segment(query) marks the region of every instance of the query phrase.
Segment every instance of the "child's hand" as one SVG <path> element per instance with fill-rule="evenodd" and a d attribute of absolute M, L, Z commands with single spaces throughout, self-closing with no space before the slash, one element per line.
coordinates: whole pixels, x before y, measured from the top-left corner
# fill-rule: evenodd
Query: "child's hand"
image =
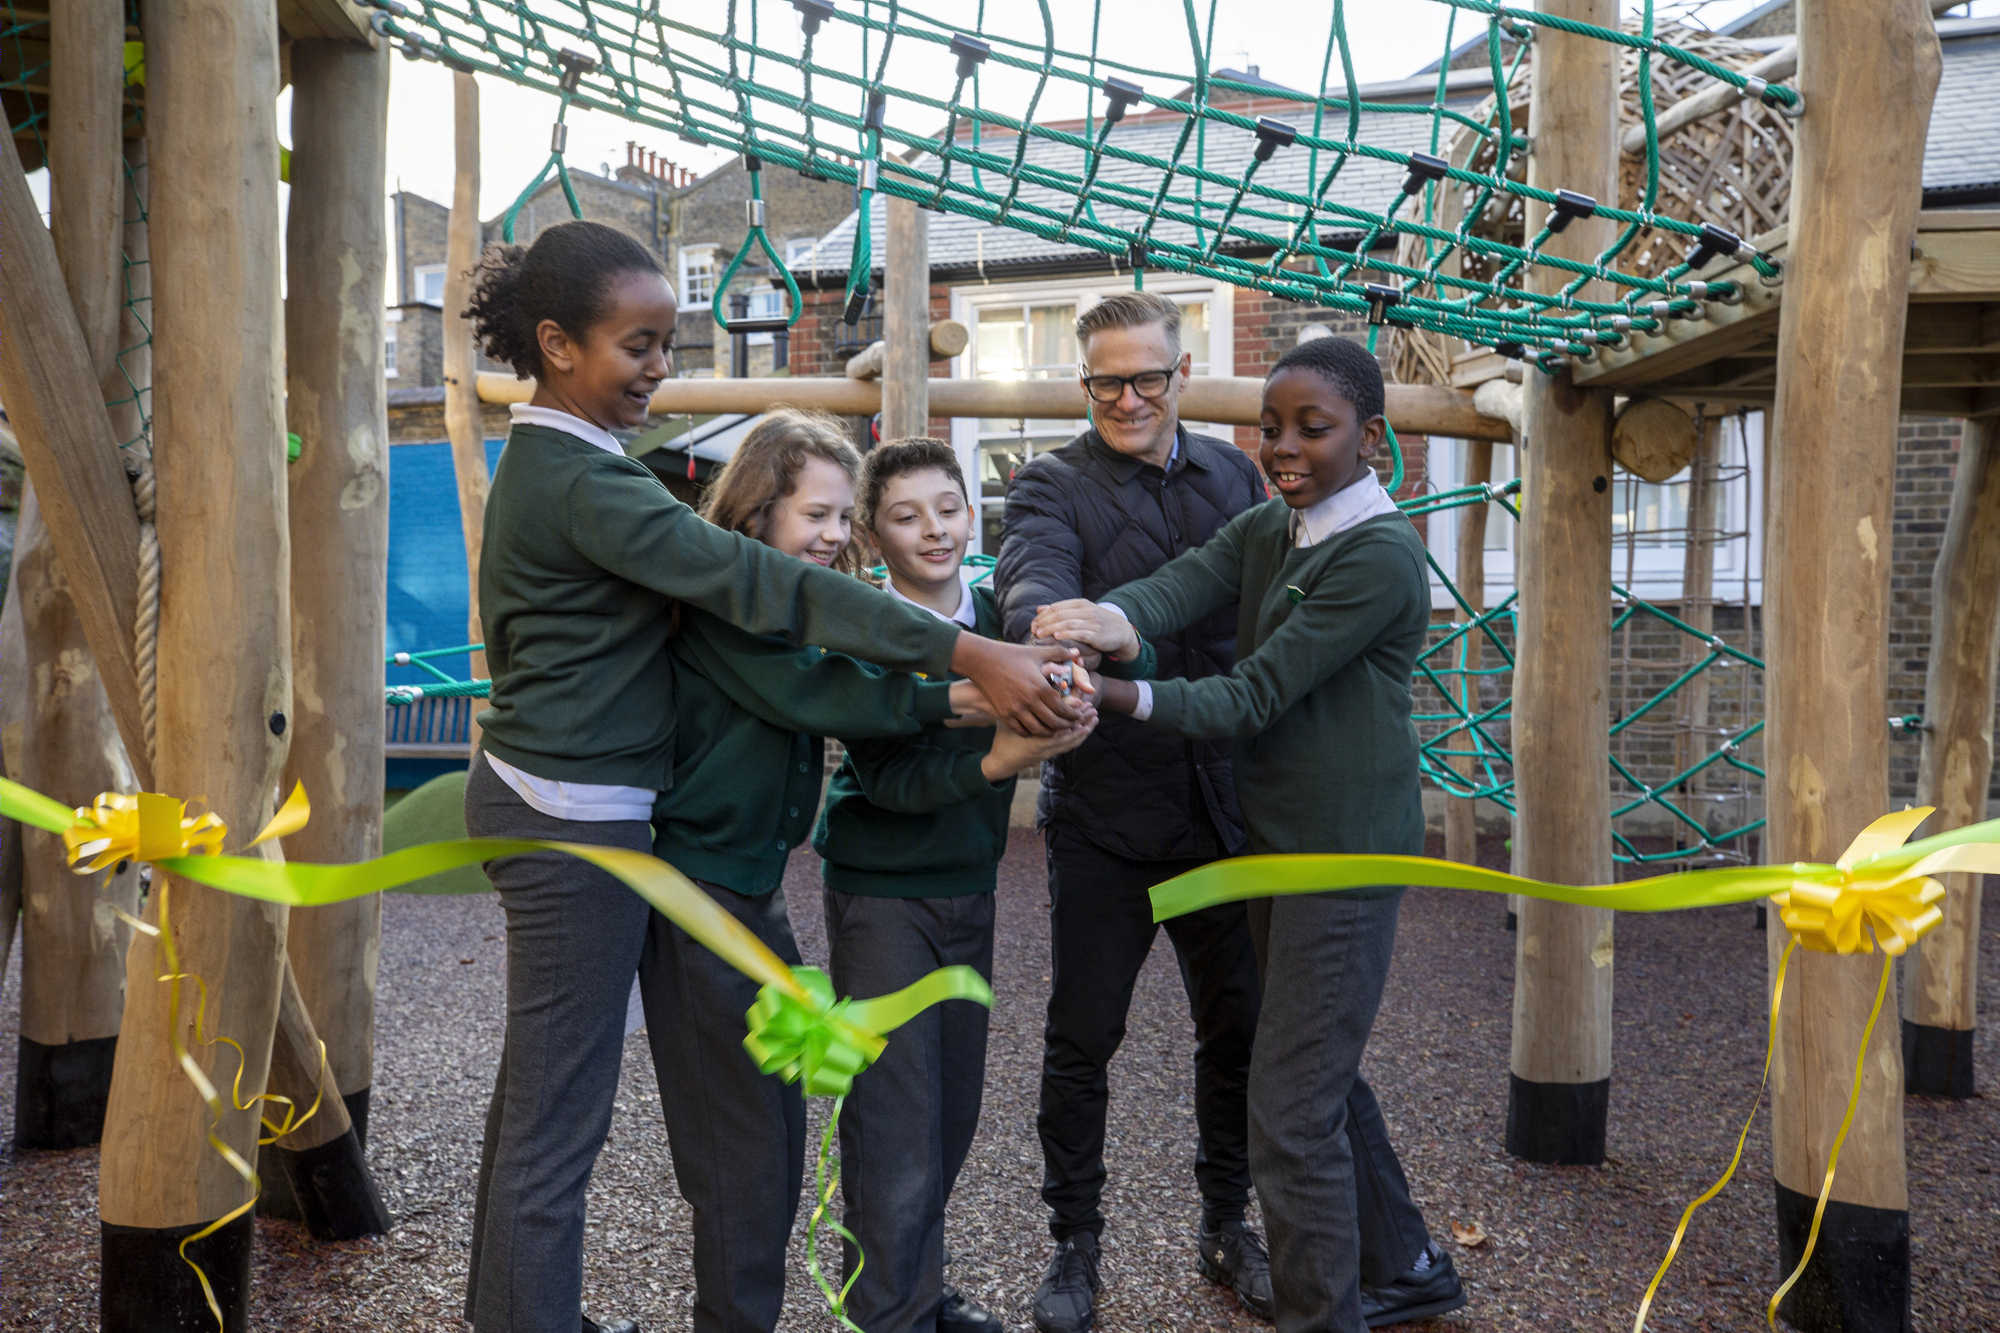
<path fill-rule="evenodd" d="M 950 665 L 955 672 L 976 681 L 1000 721 L 1024 734 L 1047 735 L 1067 730 L 1077 722 L 1082 709 L 1062 696 L 1041 670 L 1048 663 L 1068 663 L 1075 651 L 1046 646 L 1015 645 L 994 641 L 968 631 L 960 631 Z"/>
<path fill-rule="evenodd" d="M 952 683 L 949 689 L 949 697 L 954 716 L 946 720 L 945 725 L 951 728 L 974 727 L 991 727 L 997 725 L 998 718 L 986 696 L 972 680 L 960 680 Z"/>
<path fill-rule="evenodd" d="M 1086 599 L 1071 599 L 1038 609 L 1030 630 L 1037 639 L 1069 641 L 1111 656 L 1114 660 L 1129 661 L 1139 654 L 1139 637 L 1127 618 Z"/>
<path fill-rule="evenodd" d="M 1027 737 L 1003 727 L 996 730 L 993 743 L 981 764 L 982 772 L 989 782 L 997 783 L 1043 761 L 1074 749 L 1084 741 L 1096 725 L 1097 717 L 1092 709 L 1081 724 L 1047 737 Z"/>

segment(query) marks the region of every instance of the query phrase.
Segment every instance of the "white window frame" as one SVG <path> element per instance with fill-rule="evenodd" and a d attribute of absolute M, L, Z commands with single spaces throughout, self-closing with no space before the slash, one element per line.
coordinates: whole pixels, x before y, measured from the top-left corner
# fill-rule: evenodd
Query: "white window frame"
<path fill-rule="evenodd" d="M 403 310 L 391 308 L 385 312 L 384 362 L 385 368 L 385 379 L 399 378 L 399 325 L 403 318 Z"/>
<path fill-rule="evenodd" d="M 814 237 L 788 239 L 784 244 L 783 250 L 786 267 L 795 271 L 800 268 L 817 269 L 819 238 Z"/>
<path fill-rule="evenodd" d="M 788 316 L 788 292 L 782 288 L 755 288 L 749 293 L 750 301 L 746 319 L 778 319 Z M 775 334 L 768 332 L 746 334 L 746 346 L 761 346 L 772 345 Z"/>
<path fill-rule="evenodd" d="M 681 298 L 680 308 L 685 311 L 706 311 L 712 308 L 713 282 L 721 275 L 716 263 L 718 247 L 712 244 L 700 245 L 684 245 L 679 248 L 677 265 L 679 294 Z M 695 269 L 705 269 L 711 284 L 710 294 L 697 299 L 693 297 L 694 286 L 690 274 Z"/>
<path fill-rule="evenodd" d="M 445 263 L 415 265 L 412 270 L 412 281 L 416 290 L 414 304 L 422 304 L 441 308 L 448 267 Z M 431 279 L 436 279 L 437 294 L 434 299 L 426 293 Z"/>
<path fill-rule="evenodd" d="M 981 283 L 955 287 L 950 292 L 951 317 L 966 325 L 970 336 L 966 350 L 950 361 L 950 377 L 959 378 L 975 376 L 979 310 L 984 308 L 1074 302 L 1079 315 L 1109 295 L 1134 289 L 1129 271 L 1121 276 L 1083 277 L 1013 283 Z M 1209 307 L 1208 374 L 1234 375 L 1233 316 L 1234 287 L 1208 278 L 1147 274 L 1145 291 L 1174 298 L 1206 297 Z M 998 555 L 983 549 L 984 510 L 989 506 L 978 493 L 980 471 L 978 418 L 953 418 L 950 439 L 973 491 L 975 511 L 971 552 Z M 1233 441 L 1235 428 L 1184 420 L 1188 429 Z M 1087 419 L 1074 422 L 1076 434 L 1088 427 Z"/>
<path fill-rule="evenodd" d="M 1718 524 L 1724 533 L 1748 532 L 1748 537 L 1719 542 L 1714 551 L 1714 597 L 1719 604 L 1737 603 L 1744 594 L 1744 561 L 1748 562 L 1750 604 L 1762 606 L 1762 580 L 1765 413 L 1752 410 L 1744 420 L 1744 439 L 1735 438 L 1735 413 L 1731 411 L 1726 424 L 1721 459 L 1726 470 L 1747 454 L 1747 474 L 1725 483 Z M 1648 602 L 1673 603 L 1684 595 L 1685 540 L 1635 550 L 1630 591 Z M 1494 606 L 1516 590 L 1516 548 L 1510 539 L 1503 548 L 1490 545 L 1483 555 L 1487 607 Z M 1432 437 L 1425 455 L 1430 490 L 1442 493 L 1459 485 L 1459 440 Z M 1457 569 L 1457 509 L 1431 513 L 1428 523 L 1428 546 L 1439 567 L 1451 573 Z M 1511 444 L 1497 443 L 1493 452 L 1495 484 L 1515 476 L 1516 451 Z M 1457 614 L 1457 604 L 1434 570 L 1430 576 L 1433 609 Z M 1625 541 L 1614 538 L 1611 573 L 1614 584 L 1626 586 Z M 1488 520 L 1489 526 L 1518 524 L 1496 505 Z M 1625 475 L 1620 471 L 1614 484 L 1622 495 Z"/>

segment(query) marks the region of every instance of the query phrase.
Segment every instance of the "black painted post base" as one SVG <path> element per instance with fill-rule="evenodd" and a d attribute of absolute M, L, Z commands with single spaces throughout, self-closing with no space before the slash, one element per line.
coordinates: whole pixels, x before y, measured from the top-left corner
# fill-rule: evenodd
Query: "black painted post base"
<path fill-rule="evenodd" d="M 342 1094 L 342 1099 L 346 1108 L 358 1142 L 365 1153 L 368 1136 L 368 1117 L 371 1088 L 365 1087 L 353 1093 Z"/>
<path fill-rule="evenodd" d="M 115 1035 L 49 1046 L 23 1037 L 19 1038 L 15 1143 L 17 1150 L 64 1150 L 96 1145 L 101 1139 L 117 1043 Z"/>
<path fill-rule="evenodd" d="M 158 1229 L 101 1224 L 100 1333 L 214 1333 L 216 1325 L 197 1273 L 183 1260 L 179 1248 L 183 1240 L 204 1229 L 207 1224 Z M 255 1233 L 253 1217 L 246 1212 L 212 1235 L 187 1245 L 187 1259 L 198 1265 L 210 1284 L 223 1315 L 224 1333 L 247 1333 L 252 1251 Z"/>
<path fill-rule="evenodd" d="M 1530 1082 L 1511 1073 L 1505 1147 L 1507 1153 L 1531 1162 L 1554 1165 L 1601 1165 L 1605 1158 L 1609 1079 L 1579 1084 Z"/>
<path fill-rule="evenodd" d="M 316 1240 L 349 1240 L 364 1236 L 387 1234 L 391 1222 L 365 1161 L 355 1129 L 351 1127 L 338 1138 L 312 1148 L 294 1152 L 274 1145 L 260 1151 L 260 1174 L 265 1190 L 258 1203 L 261 1214 L 302 1222 Z"/>
<path fill-rule="evenodd" d="M 1962 1099 L 1975 1097 L 1973 1033 L 1916 1024 L 1906 1019 L 1902 1023 L 1903 1060 L 1906 1076 L 1906 1093 Z"/>
<path fill-rule="evenodd" d="M 1829 1200 L 1811 1261 L 1780 1307 L 1781 1318 L 1801 1333 L 1905 1333 L 1912 1328 L 1909 1213 Z M 1810 1231 L 1817 1200 L 1774 1181 L 1781 1281 L 1798 1263 Z"/>

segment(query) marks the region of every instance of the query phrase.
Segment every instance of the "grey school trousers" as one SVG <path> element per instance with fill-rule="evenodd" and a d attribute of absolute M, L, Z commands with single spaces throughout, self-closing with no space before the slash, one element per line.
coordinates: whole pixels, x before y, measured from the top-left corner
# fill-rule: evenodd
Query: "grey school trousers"
<path fill-rule="evenodd" d="M 1250 930 L 1263 978 L 1262 1004 L 1251 1061 L 1248 1096 L 1250 1163 L 1268 1232 L 1277 1333 L 1361 1333 L 1360 1284 L 1386 1285 L 1409 1269 L 1430 1238 L 1389 1139 L 1373 1093 L 1358 1071 L 1390 965 L 1401 890 L 1393 897 L 1365 901 L 1326 894 L 1290 895 L 1248 901 Z"/>
<path fill-rule="evenodd" d="M 807 1129 L 800 1087 L 759 1071 L 743 1045 L 747 1015 L 760 987 L 657 912 L 650 922 L 638 976 L 678 1189 L 693 1211 L 694 1333 L 771 1333 L 781 1313 L 787 1270 L 788 1244 L 799 1206 Z M 783 889 L 754 898 L 699 880 L 699 886 L 790 966 L 800 962 Z"/>
<path fill-rule="evenodd" d="M 859 1239 L 865 1260 L 849 1300 L 849 1318 L 870 1333 L 932 1333 L 942 1299 L 945 1207 L 975 1136 L 983 1090 L 989 1010 L 973 1001 L 953 1000 L 933 1006 L 887 1035 L 887 1047 L 873 1065 L 857 1076 L 841 1112 L 840 1139 L 844 1224 Z M 992 893 L 922 899 L 879 898 L 827 890 L 824 904 L 835 994 L 866 999 L 897 991 L 944 965 L 967 964 L 991 981 L 995 898 Z M 848 1245 L 844 1263 L 851 1276 L 856 1256 Z"/>
<path fill-rule="evenodd" d="M 507 922 L 507 1017 L 505 1042 L 483 1143 L 471 1246 L 467 1312 L 478 1333 L 576 1333 L 580 1325 L 585 1196 L 594 1161 L 609 1131 L 621 1065 L 626 1008 L 652 909 L 623 883 L 575 858 L 552 852 L 500 858 L 485 867 L 499 894 Z M 476 755 L 466 784 L 465 815 L 470 835 L 537 838 L 649 850 L 651 833 L 645 821 L 577 822 L 548 817 L 528 805 Z"/>

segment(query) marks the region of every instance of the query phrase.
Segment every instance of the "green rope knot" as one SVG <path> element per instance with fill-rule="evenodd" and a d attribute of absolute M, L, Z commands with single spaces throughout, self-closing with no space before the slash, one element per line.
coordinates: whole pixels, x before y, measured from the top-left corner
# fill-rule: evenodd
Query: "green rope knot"
<path fill-rule="evenodd" d="M 950 999 L 967 999 L 991 1007 L 992 989 L 975 969 L 963 965 L 938 969 L 902 990 L 870 1000 L 835 999 L 831 981 L 821 969 L 797 965 L 790 970 L 797 990 L 767 982 L 745 1017 L 750 1030 L 743 1043 L 761 1072 L 778 1075 L 787 1082 L 801 1082 L 808 1096 L 844 1096 L 850 1091 L 855 1076 L 872 1064 L 886 1046 L 885 1035 L 932 1005 Z"/>

